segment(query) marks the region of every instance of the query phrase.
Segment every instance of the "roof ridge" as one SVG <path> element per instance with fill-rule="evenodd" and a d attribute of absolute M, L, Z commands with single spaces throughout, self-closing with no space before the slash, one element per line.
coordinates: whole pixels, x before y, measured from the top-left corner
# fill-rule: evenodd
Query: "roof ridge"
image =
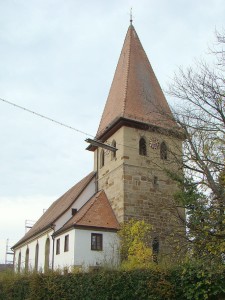
<path fill-rule="evenodd" d="M 68 205 L 68 208 L 63 211 L 60 216 L 64 214 L 67 210 L 69 210 L 71 206 L 83 192 L 88 185 L 94 177 L 97 174 L 95 173 L 97 172 L 93 171 L 91 172 L 77 183 L 75 186 L 71 187 L 72 188 L 68 190 L 60 199 L 68 192 L 71 190 L 77 185 L 81 183 L 81 181 L 85 179 L 86 180 L 90 175 L 90 178 L 82 188 L 81 186 L 79 193 L 78 192 L 75 198 L 74 198 L 71 194 L 70 199 L 74 201 L 69 207 Z M 55 221 L 57 218 L 53 221 L 55 222 Z"/>
<path fill-rule="evenodd" d="M 130 65 L 130 61 L 131 45 L 132 32 L 131 30 L 133 26 L 134 25 L 130 25 L 130 27 L 128 33 L 130 35 L 129 42 L 128 60 L 128 63 L 126 75 L 126 79 L 124 95 L 123 104 L 123 110 L 122 115 L 124 116 L 126 104 L 127 99 L 128 83 L 129 75 Z"/>
<path fill-rule="evenodd" d="M 52 203 L 45 213 L 41 215 L 41 216 L 30 230 L 12 247 L 14 248 L 30 239 L 34 236 L 41 232 L 45 229 L 48 228 L 61 216 L 71 207 L 71 201 L 76 201 L 77 199 L 85 189 L 95 176 L 96 172 L 92 171 L 73 186 L 66 192 L 60 197 Z M 69 198 L 69 203 L 66 203 L 66 208 L 59 204 L 61 203 L 65 203 Z M 70 195 L 71 191 L 75 195 Z M 58 210 L 60 211 L 56 211 L 56 209 Z"/>

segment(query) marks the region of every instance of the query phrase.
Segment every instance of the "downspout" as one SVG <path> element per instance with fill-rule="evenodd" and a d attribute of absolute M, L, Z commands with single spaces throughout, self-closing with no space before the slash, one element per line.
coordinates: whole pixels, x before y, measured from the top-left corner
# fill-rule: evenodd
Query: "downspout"
<path fill-rule="evenodd" d="M 73 256 L 73 264 L 75 267 L 76 255 L 76 231 L 75 226 L 73 227 L 74 231 L 74 239 L 73 248 L 74 246 L 73 251 L 74 249 Z"/>
<path fill-rule="evenodd" d="M 98 191 L 98 181 L 99 175 L 98 177 L 99 169 L 99 147 L 97 147 L 97 163 L 96 161 L 97 165 L 96 180 L 96 188 L 95 186 L 96 190 L 96 194 Z"/>

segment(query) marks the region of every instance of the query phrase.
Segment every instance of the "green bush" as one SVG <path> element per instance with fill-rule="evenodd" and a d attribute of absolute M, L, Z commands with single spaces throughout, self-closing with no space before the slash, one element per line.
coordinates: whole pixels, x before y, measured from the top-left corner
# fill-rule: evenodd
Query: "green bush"
<path fill-rule="evenodd" d="M 157 266 L 144 269 L 104 271 L 104 270 L 95 272 L 71 274 L 71 273 L 63 275 L 58 272 L 51 272 L 47 274 L 4 274 L 0 274 L 0 300 L 68 300 L 72 299 L 85 300 L 134 300 L 145 300 L 149 299 L 153 300 L 180 299 L 178 300 L 189 299 L 225 299 L 225 266 L 205 266 L 200 263 L 188 263 L 180 266 L 175 266 L 164 268 Z"/>

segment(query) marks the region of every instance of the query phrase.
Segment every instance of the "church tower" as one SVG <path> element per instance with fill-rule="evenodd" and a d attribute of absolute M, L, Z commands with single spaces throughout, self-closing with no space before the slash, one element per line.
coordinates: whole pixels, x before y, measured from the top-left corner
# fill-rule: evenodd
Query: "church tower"
<path fill-rule="evenodd" d="M 115 152 L 111 152 L 92 145 L 87 148 L 95 153 L 95 170 L 97 174 L 97 190 L 104 190 L 120 223 L 131 218 L 143 219 L 153 226 L 153 238 L 164 252 L 170 252 L 167 237 L 175 232 L 184 231 L 184 227 L 179 220 L 184 216 L 184 211 L 178 209 L 173 200 L 173 195 L 178 186 L 167 176 L 166 169 L 181 172 L 178 165 L 172 157 L 181 155 L 182 143 L 179 133 L 179 129 L 174 119 L 171 111 L 140 41 L 134 27 L 131 23 L 128 29 L 115 73 L 96 136 L 96 140 L 119 149 Z"/>

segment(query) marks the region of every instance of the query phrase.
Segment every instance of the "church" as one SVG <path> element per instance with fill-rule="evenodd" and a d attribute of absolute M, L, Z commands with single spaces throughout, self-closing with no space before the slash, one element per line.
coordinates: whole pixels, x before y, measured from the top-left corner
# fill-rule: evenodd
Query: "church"
<path fill-rule="evenodd" d="M 172 113 L 133 25 L 131 20 L 124 42 L 109 93 L 95 139 L 88 139 L 89 145 L 86 149 L 94 153 L 94 170 L 54 202 L 26 234 L 12 248 L 14 252 L 14 267 L 17 272 L 24 270 L 45 271 L 49 269 L 95 268 L 105 264 L 119 265 L 119 242 L 117 234 L 121 222 L 131 219 L 143 219 L 152 225 L 152 233 L 151 237 L 153 249 L 158 255 L 172 255 L 175 241 L 169 237 L 174 237 L 176 233 L 184 233 L 184 210 L 176 205 L 173 198 L 173 194 L 178 188 L 176 183 L 169 177 L 165 171 L 182 172 L 179 166 L 178 157 L 182 158 L 182 137 L 180 130 L 173 117 Z"/>

